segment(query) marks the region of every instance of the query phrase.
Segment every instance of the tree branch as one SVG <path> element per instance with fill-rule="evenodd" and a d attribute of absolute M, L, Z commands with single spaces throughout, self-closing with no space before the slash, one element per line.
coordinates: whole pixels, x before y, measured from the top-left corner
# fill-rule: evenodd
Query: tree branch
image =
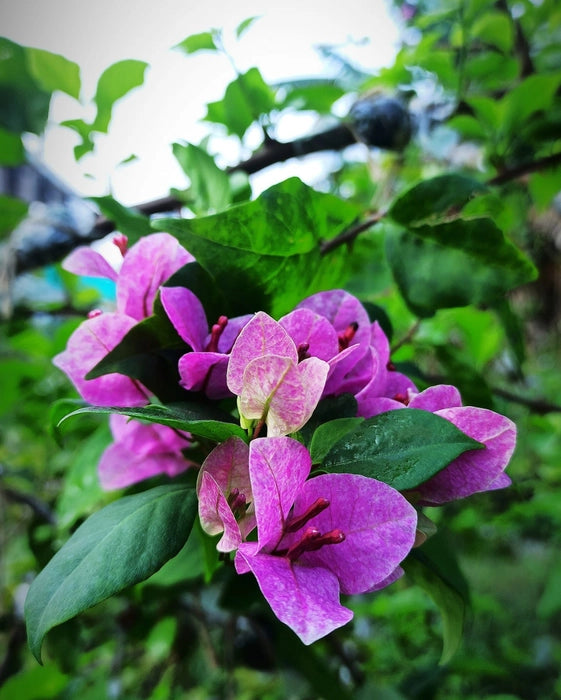
<path fill-rule="evenodd" d="M 527 174 L 547 169 L 561 164 L 561 151 L 549 156 L 533 161 L 528 162 L 503 171 L 487 181 L 487 185 L 499 185 Z"/>
<path fill-rule="evenodd" d="M 327 241 L 320 242 L 320 251 L 321 255 L 324 255 L 343 244 L 352 242 L 359 234 L 369 229 L 381 220 L 387 213 L 386 211 L 380 211 L 370 217 L 364 221 L 358 224 Z"/>

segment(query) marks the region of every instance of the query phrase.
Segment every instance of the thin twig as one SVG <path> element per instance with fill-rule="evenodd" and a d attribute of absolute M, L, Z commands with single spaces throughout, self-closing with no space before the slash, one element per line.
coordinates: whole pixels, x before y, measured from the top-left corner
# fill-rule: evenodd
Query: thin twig
<path fill-rule="evenodd" d="M 561 412 L 561 405 L 556 404 L 542 398 L 535 398 L 519 395 L 496 386 L 489 386 L 489 391 L 494 395 L 502 398 L 513 403 L 525 406 L 532 412 L 541 415 L 549 413 L 557 413 Z M 419 372 L 419 377 L 424 381 L 430 384 L 440 384 L 447 381 L 446 377 Z"/>
<path fill-rule="evenodd" d="M 341 245 L 352 242 L 359 234 L 369 229 L 381 220 L 387 213 L 386 211 L 380 211 L 370 217 L 364 221 L 343 232 L 332 239 L 320 243 L 320 252 L 322 256 Z"/>
<path fill-rule="evenodd" d="M 487 185 L 499 185 L 527 174 L 540 171 L 557 165 L 561 165 L 561 151 L 549 156 L 533 161 L 528 162 L 503 171 L 487 181 Z"/>
<path fill-rule="evenodd" d="M 56 518 L 54 514 L 48 506 L 32 495 L 17 491 L 13 489 L 4 486 L 0 486 L 0 492 L 9 500 L 13 502 L 25 504 L 31 508 L 35 514 L 39 516 L 43 520 L 52 525 L 56 524 Z"/>
<path fill-rule="evenodd" d="M 509 401 L 523 405 L 527 407 L 533 412 L 542 415 L 549 413 L 554 413 L 561 412 L 561 405 L 558 405 L 541 398 L 536 399 L 529 397 L 520 396 L 498 387 L 491 387 L 491 392 L 496 395 Z"/>
<path fill-rule="evenodd" d="M 391 355 L 404 345 L 408 343 L 414 336 L 418 330 L 421 324 L 421 319 L 418 319 L 411 327 L 404 336 L 391 347 Z"/>

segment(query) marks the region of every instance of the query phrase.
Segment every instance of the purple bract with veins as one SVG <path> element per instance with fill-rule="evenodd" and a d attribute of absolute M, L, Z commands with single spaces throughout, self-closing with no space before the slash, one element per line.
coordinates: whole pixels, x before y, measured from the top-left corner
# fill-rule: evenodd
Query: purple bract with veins
<path fill-rule="evenodd" d="M 199 514 L 201 525 L 204 531 L 211 535 L 224 533 L 217 545 L 217 550 L 223 552 L 234 551 L 255 527 L 255 520 L 252 491 L 249 476 L 249 448 L 243 440 L 233 437 L 215 448 L 208 456 L 201 467 L 197 484 L 197 491 L 199 499 Z"/>
<path fill-rule="evenodd" d="M 369 397 L 392 396 L 409 388 L 416 390 L 415 385 L 404 375 L 395 371 L 389 360 L 389 342 L 377 322 L 371 323 L 364 307 L 354 296 L 343 290 L 332 290 L 313 295 L 302 301 L 294 311 L 288 314 L 279 321 L 294 341 L 303 357 L 317 357 L 329 363 L 329 373 L 323 392 L 323 397 L 351 393 L 357 398 L 359 416 L 368 417 L 368 401 Z"/>
<path fill-rule="evenodd" d="M 400 396 L 400 400 L 390 399 L 381 399 L 370 404 L 377 413 L 408 407 L 430 411 L 451 422 L 464 433 L 485 445 L 485 449 L 467 451 L 426 482 L 415 489 L 416 497 L 422 505 L 436 505 L 466 497 L 474 493 L 503 488 L 511 484 L 511 480 L 504 472 L 510 460 L 516 444 L 516 425 L 504 416 L 488 409 L 462 405 L 461 395 L 456 387 L 449 385 L 435 385 L 418 394 L 410 390 Z"/>
<path fill-rule="evenodd" d="M 191 442 L 189 434 L 158 424 L 145 424 L 122 415 L 114 414 L 110 416 L 110 425 L 114 441 L 103 453 L 98 466 L 98 472 L 101 485 L 104 489 L 109 490 L 122 488 L 159 474 L 166 474 L 171 477 L 176 476 L 194 464 L 186 459 L 180 451 L 189 447 Z"/>
<path fill-rule="evenodd" d="M 202 391 L 211 399 L 221 399 L 232 395 L 227 386 L 226 373 L 230 351 L 240 331 L 253 316 L 246 315 L 229 319 L 225 316 L 220 316 L 216 323 L 209 329 L 205 312 L 201 302 L 192 291 L 183 287 L 162 287 L 160 294 L 160 299 L 168 317 L 181 338 L 192 348 L 193 352 L 187 353 L 180 358 L 178 365 L 181 386 L 187 390 Z"/>
<path fill-rule="evenodd" d="M 296 633 L 305 644 L 309 644 L 348 622 L 353 613 L 339 602 L 340 593 L 355 594 L 376 590 L 394 581 L 401 573 L 400 564 L 414 545 L 417 518 L 415 509 L 396 491 L 384 483 L 358 475 L 338 474 L 321 475 L 308 480 L 311 464 L 309 453 L 303 445 L 287 436 L 252 440 L 249 449 L 249 469 L 258 536 L 257 542 L 243 542 L 236 552 L 235 563 L 238 573 L 252 572 L 276 616 Z"/>
<path fill-rule="evenodd" d="M 126 252 L 120 271 L 116 273 L 100 254 L 88 247 L 80 247 L 68 256 L 62 266 L 78 275 L 106 277 L 117 281 L 117 311 L 97 314 L 83 322 L 69 338 L 67 348 L 53 359 L 54 364 L 67 374 L 83 398 L 94 405 L 103 406 L 135 406 L 147 404 L 149 392 L 137 381 L 123 375 L 114 373 L 86 381 L 85 376 L 101 359 L 117 346 L 129 330 L 139 321 L 151 314 L 153 302 L 159 286 L 182 266 L 194 259 L 170 234 L 158 233 L 142 238 Z M 119 248 L 124 251 L 122 236 L 119 240 Z"/>
<path fill-rule="evenodd" d="M 316 357 L 301 359 L 298 348 L 282 325 L 263 312 L 258 312 L 241 331 L 231 351 L 227 371 L 227 385 L 231 392 L 238 396 L 238 405 L 243 422 L 257 421 L 257 432 L 262 424 L 267 424 L 268 436 L 280 436 L 296 431 L 307 422 L 321 397 L 329 369 L 328 363 Z"/>

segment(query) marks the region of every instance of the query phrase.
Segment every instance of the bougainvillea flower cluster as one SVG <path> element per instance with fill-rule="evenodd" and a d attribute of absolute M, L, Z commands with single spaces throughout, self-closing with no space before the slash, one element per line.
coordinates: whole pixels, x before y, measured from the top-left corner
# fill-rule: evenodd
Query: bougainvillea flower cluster
<path fill-rule="evenodd" d="M 140 240 L 127 251 L 124 238 L 116 240 L 125 257 L 118 274 L 102 257 L 87 248 L 75 251 L 66 262 L 66 268 L 78 274 L 102 276 L 116 281 L 117 311 L 95 312 L 70 337 L 67 348 L 53 362 L 68 375 L 84 399 L 97 406 L 130 407 L 147 405 L 155 398 L 137 380 L 115 372 L 91 380 L 85 377 L 138 323 L 152 315 L 156 298 L 185 351 L 177 359 L 177 381 L 191 401 L 218 402 L 238 420 L 246 439 L 234 436 L 198 444 L 197 460 L 189 453 L 198 439 L 183 429 L 111 415 L 110 423 L 114 441 L 105 451 L 98 467 L 104 489 L 121 488 L 159 474 L 173 478 L 189 468 L 198 470 L 197 491 L 201 528 L 210 536 L 217 536 L 216 547 L 240 575 L 252 573 L 275 615 L 308 645 L 351 620 L 352 612 L 340 602 L 340 596 L 373 592 L 388 585 L 403 575 L 401 564 L 418 541 L 418 512 L 423 506 L 440 504 L 509 485 L 505 471 L 515 446 L 516 428 L 509 419 L 488 409 L 462 405 L 459 390 L 446 384 L 420 390 L 391 363 L 389 341 L 378 322 L 372 321 L 360 301 L 344 290 L 322 291 L 303 300 L 293 311 L 276 320 L 262 310 L 231 318 L 224 315 L 208 320 L 202 301 L 187 287 L 164 285 L 171 275 L 194 260 L 171 235 L 157 233 Z M 322 400 L 350 396 L 356 408 L 352 420 L 373 420 L 376 416 L 410 408 L 433 413 L 475 441 L 439 471 L 402 492 L 382 480 L 358 474 L 322 472 L 321 460 L 314 464 L 307 427 L 318 428 L 312 420 Z"/>

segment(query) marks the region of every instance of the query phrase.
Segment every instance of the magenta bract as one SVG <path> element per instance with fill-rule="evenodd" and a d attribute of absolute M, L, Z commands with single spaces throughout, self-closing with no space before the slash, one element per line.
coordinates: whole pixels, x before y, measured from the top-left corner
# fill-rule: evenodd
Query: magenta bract
<path fill-rule="evenodd" d="M 247 421 L 254 420 L 258 423 L 266 423 L 269 436 L 279 436 L 294 432 L 307 422 L 321 397 L 329 369 L 328 364 L 318 358 L 312 357 L 299 361 L 298 348 L 282 325 L 263 312 L 258 312 L 243 328 L 233 346 L 227 369 L 227 381 L 230 391 L 239 396 L 238 404 L 242 418 Z"/>
<path fill-rule="evenodd" d="M 312 461 L 305 447 L 289 437 L 255 439 L 250 445 L 249 468 L 258 533 L 258 542 L 242 542 L 236 554 L 235 564 L 239 573 L 253 572 L 264 595 L 279 619 L 292 628 L 305 644 L 309 644 L 349 621 L 353 613 L 338 602 L 340 593 L 358 593 L 373 590 L 394 580 L 400 573 L 398 566 L 413 546 L 417 519 L 415 510 L 398 492 L 385 484 L 362 476 L 342 474 L 323 475 L 307 480 Z"/>
<path fill-rule="evenodd" d="M 115 441 L 103 452 L 98 468 L 100 483 L 104 489 L 109 490 L 122 488 L 159 474 L 166 474 L 171 477 L 176 476 L 194 464 L 186 459 L 180 451 L 190 446 L 190 437 L 188 433 L 157 424 L 145 424 L 122 415 L 115 414 L 110 417 L 110 426 Z"/>

